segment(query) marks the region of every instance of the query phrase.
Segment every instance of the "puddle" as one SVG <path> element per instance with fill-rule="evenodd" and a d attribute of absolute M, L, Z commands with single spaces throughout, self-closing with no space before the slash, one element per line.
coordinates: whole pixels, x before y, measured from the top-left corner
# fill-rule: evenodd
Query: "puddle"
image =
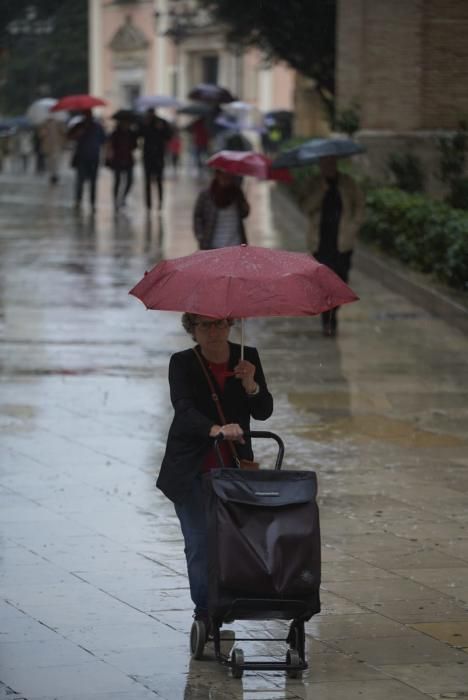
<path fill-rule="evenodd" d="M 346 417 L 315 425 L 295 433 L 302 438 L 307 438 L 317 441 L 328 441 L 334 439 L 351 439 L 355 441 L 366 441 L 374 440 L 387 442 L 405 447 L 428 448 L 459 447 L 467 444 L 466 440 L 449 434 L 437 433 L 417 428 L 412 423 L 381 415 L 363 415 Z"/>
<path fill-rule="evenodd" d="M 30 405 L 14 404 L 0 404 L 0 415 L 8 416 L 9 417 L 19 419 L 29 420 L 36 416 L 37 412 L 36 408 Z"/>

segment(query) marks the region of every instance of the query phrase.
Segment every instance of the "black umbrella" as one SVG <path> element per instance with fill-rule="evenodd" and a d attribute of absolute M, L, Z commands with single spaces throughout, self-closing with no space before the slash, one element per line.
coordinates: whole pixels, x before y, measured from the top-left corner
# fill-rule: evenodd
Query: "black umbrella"
<path fill-rule="evenodd" d="M 342 138 L 333 138 L 331 139 L 312 139 L 282 153 L 273 161 L 272 168 L 297 167 L 305 166 L 327 156 L 334 156 L 339 158 L 348 157 L 365 152 L 364 147 L 350 139 Z"/>
<path fill-rule="evenodd" d="M 138 121 L 139 117 L 133 110 L 129 109 L 119 109 L 112 115 L 112 119 L 118 121 L 125 121 L 134 122 Z"/>
<path fill-rule="evenodd" d="M 221 86 L 207 83 L 201 83 L 197 85 L 189 92 L 188 97 L 190 99 L 217 104 L 224 104 L 235 101 L 236 99 L 229 90 Z"/>
<path fill-rule="evenodd" d="M 209 114 L 213 111 L 213 106 L 205 103 L 192 103 L 194 104 L 189 104 L 177 109 L 177 114 L 184 114 L 194 116 L 205 116 Z"/>

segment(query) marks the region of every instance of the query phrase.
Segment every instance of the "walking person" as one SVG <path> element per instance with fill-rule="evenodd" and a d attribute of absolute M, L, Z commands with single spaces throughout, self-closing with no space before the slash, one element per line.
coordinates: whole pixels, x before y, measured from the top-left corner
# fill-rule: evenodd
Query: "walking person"
<path fill-rule="evenodd" d="M 116 212 L 126 204 L 126 198 L 129 193 L 133 183 L 133 178 L 134 158 L 133 153 L 137 145 L 137 137 L 131 126 L 130 118 L 124 117 L 117 121 L 117 124 L 114 130 L 110 135 L 107 143 L 106 158 L 106 162 L 113 171 L 114 175 L 113 192 L 114 210 Z"/>
<path fill-rule="evenodd" d="M 39 134 L 41 142 L 41 149 L 45 157 L 46 168 L 48 172 L 50 184 L 57 184 L 59 180 L 59 175 L 61 156 L 63 151 L 65 139 L 65 132 L 63 124 L 51 116 L 39 127 Z"/>
<path fill-rule="evenodd" d="M 193 220 L 194 235 L 198 242 L 199 248 L 203 250 L 243 244 L 248 244 L 243 220 L 248 216 L 250 208 L 243 192 L 235 176 L 220 170 L 216 170 L 210 186 L 199 194 L 194 207 Z"/>
<path fill-rule="evenodd" d="M 257 350 L 251 347 L 244 347 L 245 359 L 241 360 L 241 346 L 228 341 L 232 320 L 216 319 L 185 313 L 182 318 L 184 328 L 196 343 L 196 347 L 172 354 L 169 366 L 169 381 L 174 417 L 169 430 L 166 447 L 157 485 L 174 504 L 183 534 L 191 596 L 195 607 L 193 618 L 203 620 L 208 628 L 208 580 L 206 512 L 202 484 L 202 475 L 219 466 L 213 446 L 213 439 L 221 433 L 234 445 L 238 458 L 253 459 L 251 440 L 245 433 L 250 432 L 250 419 L 265 420 L 271 416 L 273 409 L 273 399 L 268 389 Z M 228 442 L 221 442 L 221 449 L 225 466 L 235 466 L 233 452 Z M 227 423 L 220 425 L 220 415 L 205 373 L 210 376 Z"/>
<path fill-rule="evenodd" d="M 27 173 L 29 169 L 30 158 L 34 151 L 34 144 L 32 131 L 27 130 L 20 130 L 16 135 L 17 154 L 19 163 L 19 168 L 23 173 Z"/>
<path fill-rule="evenodd" d="M 163 201 L 163 184 L 165 157 L 167 145 L 171 137 L 171 129 L 169 123 L 165 120 L 157 116 L 154 109 L 148 109 L 145 115 L 144 122 L 139 132 L 143 145 L 143 159 L 145 186 L 145 202 L 148 212 L 152 209 L 152 181 L 155 180 L 158 188 L 158 208 L 161 209 Z"/>
<path fill-rule="evenodd" d="M 73 130 L 73 136 L 76 141 L 75 151 L 73 160 L 76 171 L 75 209 L 79 211 L 83 193 L 84 183 L 89 180 L 89 193 L 91 210 L 94 214 L 96 207 L 96 199 L 97 179 L 101 153 L 101 149 L 106 140 L 106 134 L 102 126 L 93 116 L 91 110 L 87 110 L 84 114 L 84 119 Z"/>
<path fill-rule="evenodd" d="M 177 177 L 182 147 L 182 143 L 181 139 L 180 132 L 177 126 L 173 124 L 172 127 L 172 134 L 170 139 L 168 143 L 168 151 L 170 155 L 170 158 L 173 171 L 174 177 Z"/>
<path fill-rule="evenodd" d="M 337 168 L 337 157 L 327 156 L 319 159 L 320 175 L 312 179 L 304 205 L 305 210 L 309 217 L 308 247 L 313 256 L 320 262 L 331 268 L 344 282 L 348 282 L 354 245 L 364 214 L 364 197 L 358 185 L 350 175 L 339 172 Z M 338 307 L 321 315 L 323 335 L 332 337 L 336 335 L 338 327 L 337 318 Z"/>
<path fill-rule="evenodd" d="M 191 134 L 192 140 L 192 146 L 195 163 L 199 176 L 202 173 L 205 161 L 207 157 L 210 137 L 208 129 L 204 118 L 199 118 L 192 123 L 188 128 Z"/>

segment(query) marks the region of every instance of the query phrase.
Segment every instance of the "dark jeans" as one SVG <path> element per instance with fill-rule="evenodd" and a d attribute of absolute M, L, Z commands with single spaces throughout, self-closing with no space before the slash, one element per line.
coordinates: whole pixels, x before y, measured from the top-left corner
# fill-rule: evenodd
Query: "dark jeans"
<path fill-rule="evenodd" d="M 318 260 L 329 267 L 346 283 L 348 283 L 350 269 L 351 265 L 352 251 L 345 253 L 339 253 L 337 252 L 333 258 L 322 258 L 318 252 L 314 256 Z M 329 335 L 334 335 L 337 330 L 337 315 L 339 307 L 334 308 L 321 314 L 323 332 Z"/>
<path fill-rule="evenodd" d="M 151 209 L 152 205 L 152 193 L 151 191 L 153 178 L 156 181 L 159 199 L 159 208 L 161 208 L 163 199 L 163 186 L 164 164 L 165 163 L 153 164 L 144 163 L 145 185 L 145 200 L 147 209 Z"/>
<path fill-rule="evenodd" d="M 175 504 L 175 510 L 180 522 L 185 544 L 185 552 L 191 597 L 194 604 L 196 613 L 207 610 L 208 600 L 208 569 L 207 532 L 205 506 L 202 484 L 202 477 L 198 476 L 194 481 L 190 497 L 182 504 Z"/>
<path fill-rule="evenodd" d="M 96 186 L 99 161 L 97 159 L 92 161 L 78 161 L 76 169 L 76 179 L 75 202 L 77 205 L 81 203 L 83 192 L 84 182 L 89 179 L 89 185 L 90 203 L 93 209 L 95 207 L 96 195 Z"/>
<path fill-rule="evenodd" d="M 115 206 L 117 206 L 124 203 L 133 183 L 133 166 L 126 168 L 114 168 L 114 182 L 113 193 Z"/>

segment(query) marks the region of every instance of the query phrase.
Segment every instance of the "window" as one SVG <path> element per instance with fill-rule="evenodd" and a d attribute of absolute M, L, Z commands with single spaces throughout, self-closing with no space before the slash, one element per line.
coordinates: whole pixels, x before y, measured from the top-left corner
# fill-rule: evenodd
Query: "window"
<path fill-rule="evenodd" d="M 202 82 L 204 83 L 217 84 L 218 80 L 218 56 L 213 55 L 211 56 L 202 56 L 201 60 L 202 64 Z"/>
<path fill-rule="evenodd" d="M 136 101 L 141 93 L 141 86 L 138 84 L 123 84 L 122 89 L 123 107 L 128 108 L 133 108 Z"/>

